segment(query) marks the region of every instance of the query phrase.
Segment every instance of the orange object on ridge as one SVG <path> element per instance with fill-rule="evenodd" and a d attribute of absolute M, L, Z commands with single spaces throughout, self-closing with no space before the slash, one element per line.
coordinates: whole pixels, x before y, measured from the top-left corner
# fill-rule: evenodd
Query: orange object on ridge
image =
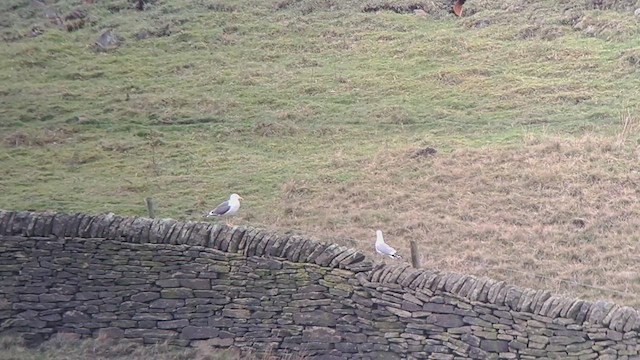
<path fill-rule="evenodd" d="M 460 17 L 462 14 L 462 6 L 465 2 L 467 0 L 455 0 L 453 4 L 453 11 L 456 16 Z"/>

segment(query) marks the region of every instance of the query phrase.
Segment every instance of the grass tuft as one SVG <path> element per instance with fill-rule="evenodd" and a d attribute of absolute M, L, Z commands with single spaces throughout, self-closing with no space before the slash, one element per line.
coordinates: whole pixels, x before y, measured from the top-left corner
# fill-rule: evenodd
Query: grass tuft
<path fill-rule="evenodd" d="M 307 357 L 303 354 L 285 354 L 277 355 L 269 348 L 261 352 L 253 351 L 243 353 L 237 349 L 214 349 L 210 341 L 202 341 L 193 348 L 178 347 L 167 342 L 145 345 L 133 340 L 123 339 L 112 339 L 102 336 L 95 338 L 82 338 L 78 335 L 73 333 L 56 333 L 48 340 L 36 346 L 28 346 L 23 338 L 8 336 L 0 337 L 0 348 L 3 352 L 4 358 L 16 360 L 57 359 L 80 360 L 90 358 L 100 360 L 104 359 L 119 360 L 131 359 L 150 360 L 237 360 L 241 359 L 254 360 L 273 360 L 277 359 L 294 360 L 303 360 Z"/>

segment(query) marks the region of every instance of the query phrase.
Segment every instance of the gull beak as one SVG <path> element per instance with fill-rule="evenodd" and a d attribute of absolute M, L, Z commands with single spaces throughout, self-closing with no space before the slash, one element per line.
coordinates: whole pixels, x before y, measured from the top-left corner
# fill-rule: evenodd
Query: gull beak
<path fill-rule="evenodd" d="M 240 196 L 238 197 L 240 200 L 244 200 L 244 198 Z"/>

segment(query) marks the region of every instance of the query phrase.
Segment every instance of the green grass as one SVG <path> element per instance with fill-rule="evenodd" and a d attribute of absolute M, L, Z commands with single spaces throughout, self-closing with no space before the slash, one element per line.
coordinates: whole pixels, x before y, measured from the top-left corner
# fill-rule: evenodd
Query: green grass
<path fill-rule="evenodd" d="M 70 33 L 49 24 L 42 9 L 25 0 L 7 0 L 0 4 L 0 25 L 4 42 L 0 52 L 0 208 L 145 215 L 144 197 L 153 196 L 160 216 L 184 219 L 203 219 L 201 215 L 236 191 L 246 199 L 238 219 L 239 223 L 312 233 L 321 238 L 361 238 L 348 244 L 368 249 L 369 231 L 374 227 L 410 227 L 383 206 L 396 200 L 380 182 L 400 184 L 416 201 L 431 202 L 429 190 L 420 180 L 433 179 L 459 165 L 459 154 L 481 158 L 486 152 L 498 159 L 528 152 L 527 141 L 577 141 L 589 135 L 622 148 L 617 162 L 632 170 L 638 141 L 636 104 L 640 94 L 640 31 L 631 10 L 635 2 L 603 2 L 602 10 L 585 1 L 470 1 L 461 19 L 425 2 L 428 18 L 388 11 L 363 12 L 369 4 L 408 6 L 413 2 L 308 0 L 294 1 L 156 0 L 142 13 L 123 1 L 99 1 L 81 6 L 81 0 L 60 0 L 54 5 L 63 15 L 80 6 L 89 12 L 88 26 Z M 404 161 L 407 152 L 427 146 L 437 148 L 441 169 L 428 162 L 416 169 Z M 122 45 L 108 52 L 95 52 L 92 44 L 106 28 L 113 28 Z M 608 159 L 597 159 L 597 169 L 614 176 L 616 185 L 624 183 L 624 175 L 607 168 Z M 457 237 L 469 236 L 452 229 L 441 234 L 455 245 Z M 624 118 L 632 125 L 621 144 L 615 140 L 622 132 Z M 532 174 L 544 173 L 547 159 L 527 166 L 541 167 Z M 28 36 L 34 24 L 45 30 L 39 37 Z M 418 207 L 407 218 L 423 217 L 428 210 Z M 506 219 L 497 215 L 491 226 L 506 226 Z M 447 209 L 442 218 L 459 216 L 459 209 Z M 491 164 L 482 175 L 490 177 L 499 165 Z M 411 236 L 392 229 L 401 241 Z M 304 194 L 296 206 L 287 199 Z M 544 147 L 533 158 L 550 154 Z M 476 181 L 472 172 L 462 184 Z M 456 271 L 454 264 L 435 264 Z M 560 231 L 557 239 L 573 235 Z M 453 195 L 466 189 L 448 189 Z M 499 192 L 487 202 L 499 201 Z M 490 180 L 486 192 L 495 191 Z M 358 199 L 347 206 L 344 199 Z M 150 37 L 136 40 L 144 32 Z"/>

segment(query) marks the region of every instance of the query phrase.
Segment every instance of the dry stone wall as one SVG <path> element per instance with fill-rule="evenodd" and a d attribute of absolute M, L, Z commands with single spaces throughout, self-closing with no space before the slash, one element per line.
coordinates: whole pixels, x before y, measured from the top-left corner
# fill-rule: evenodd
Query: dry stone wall
<path fill-rule="evenodd" d="M 360 252 L 331 244 L 249 228 L 119 216 L 0 211 L 0 334 L 15 333 L 38 342 L 57 332 L 72 332 L 87 336 L 106 336 L 148 343 L 167 341 L 184 346 L 206 342 L 212 346 L 273 351 L 277 353 L 304 352 L 314 359 L 519 359 L 551 358 L 574 359 L 640 359 L 638 340 L 640 317 L 637 310 L 607 302 L 590 302 L 560 297 L 546 291 L 524 289 L 483 278 L 373 263 Z"/>

